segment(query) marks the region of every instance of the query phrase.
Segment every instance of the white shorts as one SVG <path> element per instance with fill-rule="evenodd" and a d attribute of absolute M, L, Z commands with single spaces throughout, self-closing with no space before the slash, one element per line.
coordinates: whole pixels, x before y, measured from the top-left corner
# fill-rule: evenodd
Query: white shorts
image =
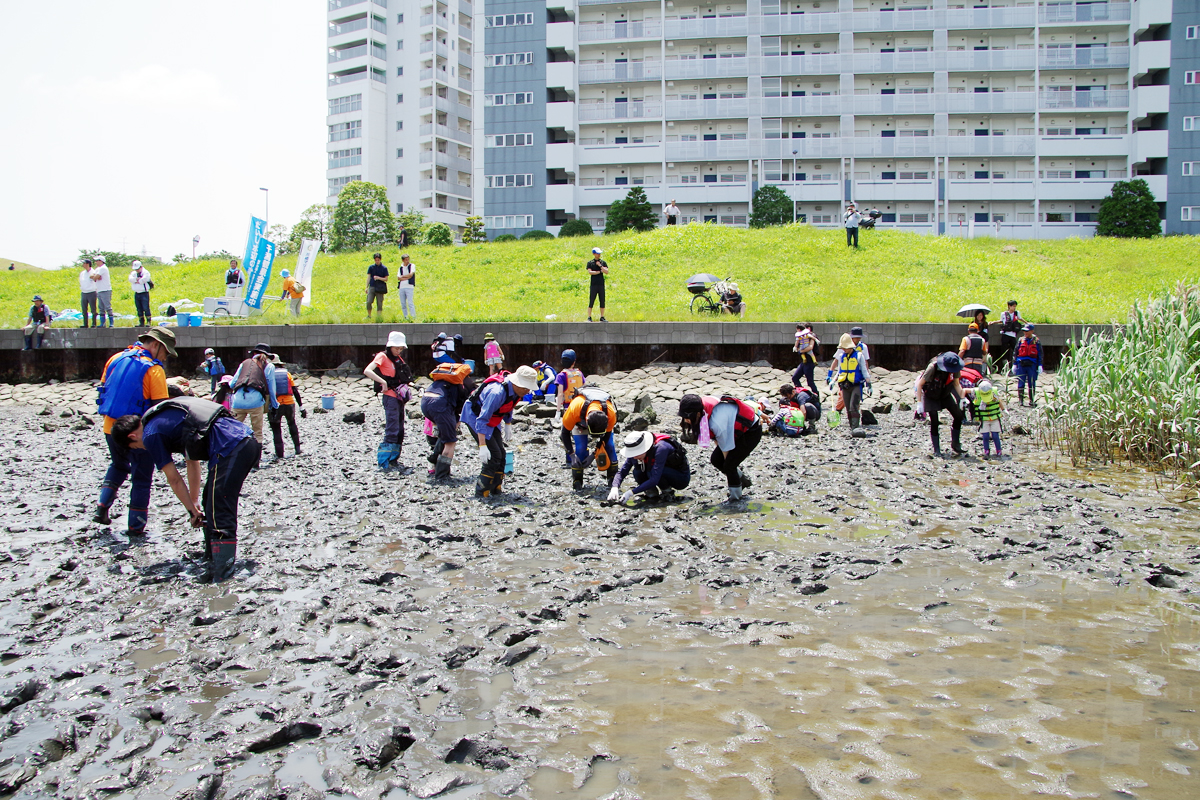
<path fill-rule="evenodd" d="M 1001 424 L 1000 420 L 981 421 L 980 432 L 983 433 L 1001 433 Z"/>
<path fill-rule="evenodd" d="M 485 365 L 503 365 L 504 357 L 493 357 L 485 360 Z"/>

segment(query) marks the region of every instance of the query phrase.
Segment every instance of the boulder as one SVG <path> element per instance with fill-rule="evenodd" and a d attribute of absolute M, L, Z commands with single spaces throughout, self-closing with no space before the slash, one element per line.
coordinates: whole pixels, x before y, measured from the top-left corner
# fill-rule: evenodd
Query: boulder
<path fill-rule="evenodd" d="M 862 409 L 861 414 L 861 421 L 863 425 L 878 425 L 878 421 L 874 413 L 867 409 Z"/>
<path fill-rule="evenodd" d="M 636 413 L 629 416 L 625 421 L 625 429 L 631 431 L 643 431 L 648 430 L 650 423 L 646 417 Z"/>
<path fill-rule="evenodd" d="M 881 402 L 873 405 L 870 411 L 876 414 L 890 414 L 892 410 L 892 403 L 888 402 Z"/>
<path fill-rule="evenodd" d="M 343 422 L 349 424 L 358 424 L 360 425 L 365 424 L 365 413 L 362 411 L 352 411 L 343 415 Z"/>

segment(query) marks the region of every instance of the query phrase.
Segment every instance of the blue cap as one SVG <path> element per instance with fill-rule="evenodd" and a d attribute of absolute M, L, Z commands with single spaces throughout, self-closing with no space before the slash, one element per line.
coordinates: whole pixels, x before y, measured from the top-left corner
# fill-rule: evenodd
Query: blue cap
<path fill-rule="evenodd" d="M 281 271 L 281 276 L 285 278 L 289 277 L 290 275 L 289 270 L 285 269 Z"/>
<path fill-rule="evenodd" d="M 575 362 L 577 357 L 576 352 L 572 349 L 565 349 L 561 355 L 562 361 Z"/>
<path fill-rule="evenodd" d="M 1031 323 L 1026 323 L 1023 328 L 1024 331 L 1031 331 L 1035 329 L 1035 325 Z"/>

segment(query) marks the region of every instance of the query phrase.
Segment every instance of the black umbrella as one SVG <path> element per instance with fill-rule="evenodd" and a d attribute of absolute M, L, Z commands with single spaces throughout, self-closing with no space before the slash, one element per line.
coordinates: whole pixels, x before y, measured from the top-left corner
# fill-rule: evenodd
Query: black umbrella
<path fill-rule="evenodd" d="M 690 285 L 704 283 L 716 283 L 722 280 L 715 275 L 707 273 L 700 273 L 695 275 L 694 275 L 687 280 L 687 284 Z"/>

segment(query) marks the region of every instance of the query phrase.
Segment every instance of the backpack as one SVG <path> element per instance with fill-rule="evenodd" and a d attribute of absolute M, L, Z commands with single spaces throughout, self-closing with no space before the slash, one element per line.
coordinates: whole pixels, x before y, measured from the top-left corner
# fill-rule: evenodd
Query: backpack
<path fill-rule="evenodd" d="M 466 377 L 471 374 L 471 369 L 469 365 L 465 364 L 454 364 L 444 363 L 437 365 L 434 370 L 429 373 L 429 377 L 433 380 L 437 381 L 439 380 L 458 385 L 462 385 Z"/>
<path fill-rule="evenodd" d="M 654 434 L 655 445 L 663 441 L 669 442 L 673 449 L 671 455 L 667 458 L 665 466 L 678 471 L 688 471 L 689 467 L 686 455 L 686 451 L 684 447 L 674 435 Z"/>

